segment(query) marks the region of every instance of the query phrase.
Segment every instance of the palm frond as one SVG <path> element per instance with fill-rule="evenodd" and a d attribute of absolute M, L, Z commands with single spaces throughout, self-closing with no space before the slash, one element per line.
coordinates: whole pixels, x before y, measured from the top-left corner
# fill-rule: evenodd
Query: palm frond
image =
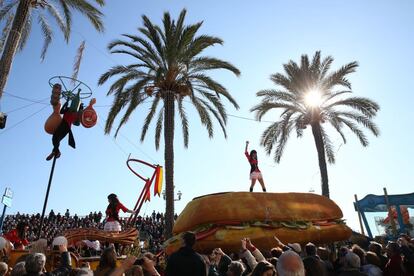
<path fill-rule="evenodd" d="M 127 91 L 124 92 L 129 95 L 130 98 L 128 107 L 117 128 L 115 133 L 114 137 L 118 137 L 117 136 L 121 128 L 129 119 L 134 110 L 142 103 L 143 103 L 144 99 L 139 93 L 130 93 Z"/>
<path fill-rule="evenodd" d="M 53 37 L 53 32 L 51 27 L 48 22 L 46 18 L 43 14 L 39 13 L 38 16 L 38 21 L 41 26 L 42 33 L 44 37 L 44 42 L 41 53 L 41 60 L 43 61 L 45 57 L 46 53 L 51 42 Z"/>
<path fill-rule="evenodd" d="M 130 99 L 130 95 L 124 91 L 123 92 L 122 90 L 117 93 L 109 112 L 105 125 L 105 134 L 109 134 L 112 128 L 115 119 L 119 113 L 126 105 L 129 101 Z"/>
<path fill-rule="evenodd" d="M 217 37 L 210 36 L 206 35 L 200 35 L 193 40 L 188 47 L 186 55 L 189 57 L 187 58 L 192 58 L 196 56 L 201 53 L 201 52 L 207 48 L 215 45 L 218 44 L 222 45 L 223 44 L 223 40 Z"/>
<path fill-rule="evenodd" d="M 0 7 L 0 21 L 2 21 L 7 14 L 20 2 L 17 0 L 14 1 L 11 1 L 11 2 L 5 5 Z"/>
<path fill-rule="evenodd" d="M 58 4 L 59 3 L 61 7 L 63 12 L 63 16 L 65 21 L 66 32 L 67 36 L 67 41 L 70 37 L 71 31 L 72 17 L 72 13 L 67 3 L 66 4 L 66 0 L 58 0 Z M 66 39 L 66 36 L 65 37 Z"/>
<path fill-rule="evenodd" d="M 357 125 L 346 119 L 339 117 L 338 119 L 343 123 L 356 135 L 360 142 L 364 147 L 368 146 L 369 142 L 363 131 L 358 128 Z"/>
<path fill-rule="evenodd" d="M 280 127 L 278 126 L 282 123 L 279 121 L 273 123 L 268 127 L 266 129 L 263 133 L 261 137 L 261 145 L 265 147 L 265 151 L 269 156 L 274 146 L 277 142 L 280 131 L 279 132 Z"/>
<path fill-rule="evenodd" d="M 227 135 L 225 122 L 222 120 L 221 116 L 218 111 L 215 110 L 209 103 L 204 100 L 199 98 L 199 101 L 202 102 L 202 103 L 207 110 L 210 111 L 219 123 L 222 130 L 225 138 L 227 139 Z"/>
<path fill-rule="evenodd" d="M 54 3 L 49 2 L 47 6 L 47 8 L 49 12 L 56 21 L 60 29 L 64 35 L 66 42 L 70 41 L 69 40 L 69 37 L 70 35 L 68 30 L 65 24 L 65 22 L 62 16 L 59 11 L 53 4 Z"/>
<path fill-rule="evenodd" d="M 209 138 L 213 138 L 214 134 L 213 127 L 213 123 L 212 125 L 211 119 L 206 109 L 201 103 L 199 98 L 197 97 L 191 97 L 192 102 L 198 113 L 202 124 L 203 125 L 205 126 L 209 136 Z"/>
<path fill-rule="evenodd" d="M 289 111 L 300 112 L 298 113 L 302 112 L 296 106 L 289 104 L 281 102 L 266 102 L 262 101 L 261 103 L 257 105 L 250 109 L 251 112 L 256 112 L 256 119 L 260 121 L 261 121 L 262 117 L 269 111 L 273 109 L 282 108 Z"/>
<path fill-rule="evenodd" d="M 145 16 L 143 16 L 144 26 L 147 28 L 148 32 L 147 31 L 143 32 L 153 44 L 159 56 L 162 57 L 164 56 L 164 48 L 162 43 L 162 39 L 160 34 L 157 30 L 156 26 L 154 26 L 150 20 Z M 138 41 L 137 37 L 136 36 L 134 41 Z"/>
<path fill-rule="evenodd" d="M 323 100 L 324 104 L 325 104 L 329 101 L 341 95 L 349 93 L 353 93 L 352 92 L 351 90 L 346 90 L 342 91 L 339 91 L 328 94 Z"/>
<path fill-rule="evenodd" d="M 221 102 L 220 98 L 215 95 L 212 94 L 200 89 L 197 89 L 197 91 L 209 101 L 210 101 L 217 110 L 219 113 L 225 125 L 227 122 L 227 115 L 226 110 L 224 106 Z"/>
<path fill-rule="evenodd" d="M 332 63 L 333 63 L 334 59 L 332 56 L 325 57 L 321 64 L 320 69 L 320 78 L 318 79 L 323 80 L 326 76 L 330 68 Z"/>
<path fill-rule="evenodd" d="M 161 135 L 162 130 L 163 126 L 164 112 L 164 107 L 162 107 L 159 111 L 158 118 L 156 123 L 155 140 L 155 144 L 156 150 L 158 150 L 160 145 Z"/>
<path fill-rule="evenodd" d="M 278 144 L 274 154 L 274 159 L 276 163 L 280 163 L 280 161 L 282 156 L 292 129 L 293 123 L 290 119 L 290 118 L 293 114 L 294 113 L 289 113 L 283 118 L 282 118 L 280 126 L 281 130 L 278 141 Z"/>
<path fill-rule="evenodd" d="M 298 93 L 294 88 L 290 79 L 283 75 L 284 74 L 277 73 L 272 75 L 270 79 L 277 85 L 282 86 L 282 87 L 290 92 L 294 93 Z"/>
<path fill-rule="evenodd" d="M 118 66 L 114 66 L 108 70 L 108 71 L 101 75 L 98 81 L 98 85 L 101 85 L 105 83 L 108 79 L 114 76 L 120 74 L 133 73 L 140 74 L 138 73 L 140 72 L 135 69 L 130 67 L 119 65 Z"/>
<path fill-rule="evenodd" d="M 181 33 L 180 37 L 178 39 L 177 48 L 180 49 L 188 49 L 189 44 L 192 42 L 196 33 L 200 28 L 202 26 L 203 22 L 198 22 L 198 23 L 191 25 L 185 27 Z M 186 58 L 186 51 L 182 51 L 182 58 Z"/>
<path fill-rule="evenodd" d="M 110 111 L 106 122 L 105 131 L 106 134 L 110 133 L 114 121 L 121 109 L 122 109 L 126 106 L 128 102 L 130 102 L 133 97 L 139 97 L 139 102 L 144 102 L 145 98 L 139 91 L 145 86 L 148 81 L 148 78 L 144 78 L 127 88 L 125 88 L 126 81 L 118 87 L 115 91 L 115 98 Z"/>
<path fill-rule="evenodd" d="M 379 136 L 380 132 L 378 127 L 377 127 L 375 123 L 373 123 L 371 119 L 366 116 L 358 114 L 359 113 L 353 112 L 337 112 L 336 115 L 339 116 L 343 116 L 354 120 L 365 127 L 366 128 L 370 130 L 375 136 Z"/>
<path fill-rule="evenodd" d="M 322 138 L 324 145 L 324 151 L 327 157 L 329 163 L 334 164 L 335 162 L 335 153 L 333 148 L 333 144 L 331 141 L 329 136 L 326 132 L 322 126 L 320 126 Z"/>
<path fill-rule="evenodd" d="M 356 71 L 357 66 L 358 68 L 358 63 L 355 61 L 342 66 L 341 68 L 327 76 L 325 80 L 323 81 L 321 86 L 322 86 L 324 90 L 328 90 L 337 85 L 348 87 L 346 88 L 351 89 L 351 85 L 349 81 L 345 78 L 345 76 Z"/>
<path fill-rule="evenodd" d="M 108 90 L 107 95 L 108 96 L 115 93 L 116 94 L 117 94 L 123 91 L 126 84 L 132 80 L 130 76 L 129 75 L 125 75 L 120 78 L 113 83 Z"/>
<path fill-rule="evenodd" d="M 94 0 L 99 6 L 103 7 L 105 4 L 105 0 Z"/>
<path fill-rule="evenodd" d="M 144 121 L 144 124 L 142 128 L 141 135 L 141 139 L 140 137 L 141 142 L 143 142 L 145 138 L 147 131 L 152 120 L 156 112 L 160 99 L 159 97 L 155 97 L 149 110 L 149 112 L 146 117 Z"/>
<path fill-rule="evenodd" d="M 65 0 L 68 6 L 78 11 L 87 17 L 94 27 L 98 32 L 102 32 L 104 31 L 104 27 L 102 19 L 103 15 L 101 11 L 100 11 L 88 2 L 89 1 L 83 0 Z"/>
<path fill-rule="evenodd" d="M 304 122 L 305 118 L 304 120 L 305 115 L 303 114 L 299 114 L 294 120 L 295 124 L 295 128 L 297 136 L 297 138 L 301 138 L 303 136 Z"/>
<path fill-rule="evenodd" d="M 227 98 L 233 105 L 237 110 L 239 107 L 237 103 L 233 97 L 228 92 L 226 88 L 208 76 L 203 74 L 191 74 L 193 75 L 189 76 L 189 80 L 198 83 L 202 88 L 206 88 L 215 92 L 216 92 L 217 95 L 221 95 Z"/>
<path fill-rule="evenodd" d="M 332 107 L 341 106 L 347 106 L 355 109 L 361 112 L 366 116 L 370 118 L 374 117 L 379 110 L 380 109 L 379 105 L 375 102 L 367 98 L 357 97 L 352 97 L 345 99 L 334 102 L 326 106 L 325 108 L 328 109 Z"/>
<path fill-rule="evenodd" d="M 130 52 L 132 51 L 124 50 L 113 50 L 109 52 L 112 54 L 116 53 L 119 54 L 123 54 L 130 55 L 130 56 L 135 58 L 143 62 L 150 68 L 154 68 L 154 66 L 150 60 L 136 53 Z"/>
<path fill-rule="evenodd" d="M 342 130 L 343 124 L 336 116 L 332 117 L 329 117 L 328 119 L 330 123 L 334 128 L 340 135 L 342 139 L 344 144 L 346 144 L 347 141 L 345 136 Z"/>
<path fill-rule="evenodd" d="M 276 101 L 274 102 L 284 101 L 288 102 L 292 104 L 297 104 L 298 99 L 297 96 L 289 92 L 271 89 L 264 89 L 266 90 L 261 90 L 255 94 L 259 97 L 263 97 L 262 100 L 267 102 Z"/>
<path fill-rule="evenodd" d="M 308 55 L 302 55 L 301 58 L 301 66 L 300 66 L 303 71 L 308 71 L 309 69 L 310 64 L 309 61 Z"/>
<path fill-rule="evenodd" d="M 3 28 L 2 33 L 0 40 L 0 55 L 3 51 L 3 49 L 8 35 L 12 25 L 13 17 L 14 19 L 14 14 L 12 13 L 10 13 L 5 24 Z M 23 38 L 22 36 L 22 38 L 21 41 Z M 29 18 L 30 20 L 30 17 Z"/>
<path fill-rule="evenodd" d="M 32 20 L 31 11 L 29 11 L 29 16 L 28 14 L 27 20 L 23 28 L 21 38 L 19 42 L 19 51 L 22 51 L 27 43 L 29 37 L 31 32 L 32 26 Z"/>
<path fill-rule="evenodd" d="M 210 57 L 200 57 L 193 59 L 190 64 L 191 71 L 194 72 L 204 71 L 208 70 L 217 69 L 224 69 L 228 70 L 232 72 L 237 76 L 240 76 L 240 72 L 235 66 L 228 62 L 218 59 Z"/>
<path fill-rule="evenodd" d="M 182 33 L 185 17 L 187 12 L 186 9 L 182 9 L 182 11 L 180 13 L 177 21 L 175 30 L 177 34 L 178 34 Z M 176 39 L 178 40 L 178 36 Z"/>
<path fill-rule="evenodd" d="M 320 65 L 321 55 L 321 51 L 316 51 L 314 56 L 313 56 L 311 64 L 309 68 L 309 69 L 314 75 L 319 77 L 320 75 L 321 63 Z"/>
<path fill-rule="evenodd" d="M 181 118 L 182 129 L 184 142 L 184 147 L 187 148 L 188 148 L 189 138 L 189 125 L 187 115 L 185 109 L 183 105 L 183 98 L 180 97 L 178 100 L 178 108 L 179 114 Z"/>
<path fill-rule="evenodd" d="M 85 48 L 85 41 L 82 41 L 80 45 L 77 50 L 77 55 L 76 53 L 75 61 L 73 67 L 72 80 L 73 78 L 73 84 L 75 84 L 75 80 L 77 79 L 80 68 L 81 63 L 83 55 L 83 52 Z"/>

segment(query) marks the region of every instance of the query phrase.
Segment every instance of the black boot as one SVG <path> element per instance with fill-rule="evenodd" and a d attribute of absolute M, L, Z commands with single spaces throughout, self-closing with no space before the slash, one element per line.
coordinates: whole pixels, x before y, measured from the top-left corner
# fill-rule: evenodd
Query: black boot
<path fill-rule="evenodd" d="M 49 161 L 55 156 L 55 152 L 53 150 L 52 153 L 49 154 L 46 158 L 47 161 Z"/>
<path fill-rule="evenodd" d="M 252 192 L 253 192 L 253 187 L 250 187 L 249 191 Z"/>
<path fill-rule="evenodd" d="M 266 188 L 263 188 L 263 192 L 266 192 Z"/>

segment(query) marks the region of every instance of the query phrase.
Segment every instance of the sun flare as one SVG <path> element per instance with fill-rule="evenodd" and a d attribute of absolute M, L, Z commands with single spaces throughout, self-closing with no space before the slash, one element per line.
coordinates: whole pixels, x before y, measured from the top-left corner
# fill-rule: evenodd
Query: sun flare
<path fill-rule="evenodd" d="M 322 101 L 322 95 L 321 91 L 317 90 L 318 89 L 314 89 L 309 91 L 305 94 L 305 104 L 310 107 L 317 107 L 321 105 Z"/>

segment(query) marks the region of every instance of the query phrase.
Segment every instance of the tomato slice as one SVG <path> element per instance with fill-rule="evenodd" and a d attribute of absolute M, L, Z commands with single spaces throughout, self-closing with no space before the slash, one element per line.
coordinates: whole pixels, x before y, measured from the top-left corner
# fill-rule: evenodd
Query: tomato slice
<path fill-rule="evenodd" d="M 209 236 L 214 234 L 218 229 L 218 227 L 213 227 L 205 231 L 200 232 L 196 234 L 196 240 L 200 240 L 205 238 Z"/>

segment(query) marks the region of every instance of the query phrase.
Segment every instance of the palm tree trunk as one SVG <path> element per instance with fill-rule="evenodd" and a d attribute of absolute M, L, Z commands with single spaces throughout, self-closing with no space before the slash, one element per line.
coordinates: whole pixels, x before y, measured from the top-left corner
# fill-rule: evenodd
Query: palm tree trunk
<path fill-rule="evenodd" d="M 322 137 L 321 128 L 319 122 L 316 122 L 311 124 L 316 147 L 318 153 L 319 165 L 321 176 L 322 195 L 328 197 L 329 199 L 329 192 L 328 175 L 326 162 L 325 155 L 324 142 Z"/>
<path fill-rule="evenodd" d="M 171 91 L 166 91 L 164 99 L 164 132 L 165 148 L 164 152 L 165 164 L 166 201 L 165 222 L 165 236 L 168 240 L 168 238 L 172 237 L 172 232 L 174 221 L 174 143 L 174 124 L 175 106 L 174 93 Z"/>
<path fill-rule="evenodd" d="M 29 13 L 31 1 L 29 0 L 20 0 L 14 18 L 13 23 L 6 42 L 0 61 L 0 100 L 3 94 L 11 68 L 13 59 L 20 41 L 23 28 L 27 21 Z"/>

